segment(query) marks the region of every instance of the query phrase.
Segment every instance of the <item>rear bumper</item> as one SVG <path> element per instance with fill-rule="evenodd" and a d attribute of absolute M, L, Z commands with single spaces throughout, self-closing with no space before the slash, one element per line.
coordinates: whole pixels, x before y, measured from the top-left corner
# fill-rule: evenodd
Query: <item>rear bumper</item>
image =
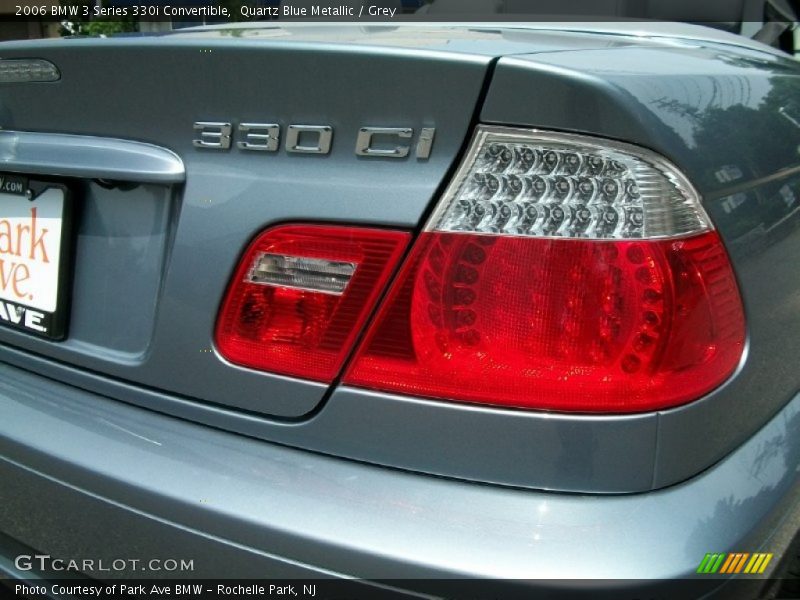
<path fill-rule="evenodd" d="M 744 445 L 709 470 L 682 484 L 650 493 L 610 496 L 574 495 L 496 487 L 419 475 L 300 451 L 201 426 L 131 406 L 0 364 L 0 534 L 41 552 L 66 559 L 94 560 L 91 577 L 271 578 L 462 579 L 690 579 L 707 552 L 775 552 L 775 566 L 799 525 L 800 394 Z M 151 560 L 192 560 L 192 570 L 148 569 Z M 2 556 L 0 570 L 11 576 L 27 576 L 13 565 L 15 556 Z M 725 576 L 703 576 L 710 589 L 725 583 Z M 120 559 L 142 561 L 109 570 Z"/>

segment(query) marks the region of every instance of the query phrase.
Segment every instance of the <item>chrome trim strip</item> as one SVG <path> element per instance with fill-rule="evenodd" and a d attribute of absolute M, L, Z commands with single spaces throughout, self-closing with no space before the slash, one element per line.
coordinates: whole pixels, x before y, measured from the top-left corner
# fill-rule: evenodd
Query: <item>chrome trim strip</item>
<path fill-rule="evenodd" d="M 172 151 L 148 143 L 119 139 L 90 136 L 0 130 L 0 171 L 39 175 L 61 176 L 157 183 L 182 183 L 185 179 L 185 168 L 179 156 Z"/>

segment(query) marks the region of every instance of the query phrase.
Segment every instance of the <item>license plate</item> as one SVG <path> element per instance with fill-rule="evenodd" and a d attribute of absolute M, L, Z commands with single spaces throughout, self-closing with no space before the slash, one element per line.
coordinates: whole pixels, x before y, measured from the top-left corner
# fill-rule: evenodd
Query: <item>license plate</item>
<path fill-rule="evenodd" d="M 51 339 L 63 339 L 66 329 L 66 308 L 64 266 L 66 262 L 66 244 L 68 233 L 65 229 L 68 213 L 68 200 L 66 187 L 58 184 L 31 180 L 21 176 L 0 174 L 0 324 Z"/>

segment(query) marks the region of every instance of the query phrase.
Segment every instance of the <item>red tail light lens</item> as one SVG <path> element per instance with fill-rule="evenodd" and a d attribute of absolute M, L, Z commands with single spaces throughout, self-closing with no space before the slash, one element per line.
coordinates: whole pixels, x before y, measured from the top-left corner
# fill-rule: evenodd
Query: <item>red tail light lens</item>
<path fill-rule="evenodd" d="M 292 225 L 278 227 L 265 231 L 248 248 L 234 276 L 222 306 L 215 333 L 216 344 L 221 355 L 231 362 L 252 368 L 324 382 L 331 382 L 340 369 L 366 319 L 408 243 L 410 237 L 408 233 L 362 228 L 313 225 Z"/>
<path fill-rule="evenodd" d="M 466 158 L 431 218 L 343 379 L 347 384 L 427 397 L 526 408 L 590 412 L 638 412 L 674 406 L 694 400 L 721 384 L 734 371 L 742 355 L 745 335 L 742 305 L 727 254 L 702 207 L 697 192 L 676 167 L 658 155 L 638 147 L 584 136 L 495 127 L 480 127 Z"/>
<path fill-rule="evenodd" d="M 713 232 L 679 240 L 651 241 L 600 241 L 531 239 L 441 232 L 424 234 L 345 378 L 345 383 L 407 394 L 526 408 L 597 412 L 633 412 L 662 408 L 690 401 L 714 388 L 734 371 L 742 353 L 744 325 L 737 288 L 718 236 Z"/>

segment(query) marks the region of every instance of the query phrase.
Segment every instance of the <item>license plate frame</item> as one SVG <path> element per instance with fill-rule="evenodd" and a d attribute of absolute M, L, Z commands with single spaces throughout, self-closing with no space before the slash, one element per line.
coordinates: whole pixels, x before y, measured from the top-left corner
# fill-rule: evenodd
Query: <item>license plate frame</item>
<path fill-rule="evenodd" d="M 73 199 L 68 186 L 61 181 L 10 173 L 0 172 L 0 327 L 8 328 L 52 341 L 60 341 L 66 338 L 70 306 L 71 250 L 73 235 Z"/>

